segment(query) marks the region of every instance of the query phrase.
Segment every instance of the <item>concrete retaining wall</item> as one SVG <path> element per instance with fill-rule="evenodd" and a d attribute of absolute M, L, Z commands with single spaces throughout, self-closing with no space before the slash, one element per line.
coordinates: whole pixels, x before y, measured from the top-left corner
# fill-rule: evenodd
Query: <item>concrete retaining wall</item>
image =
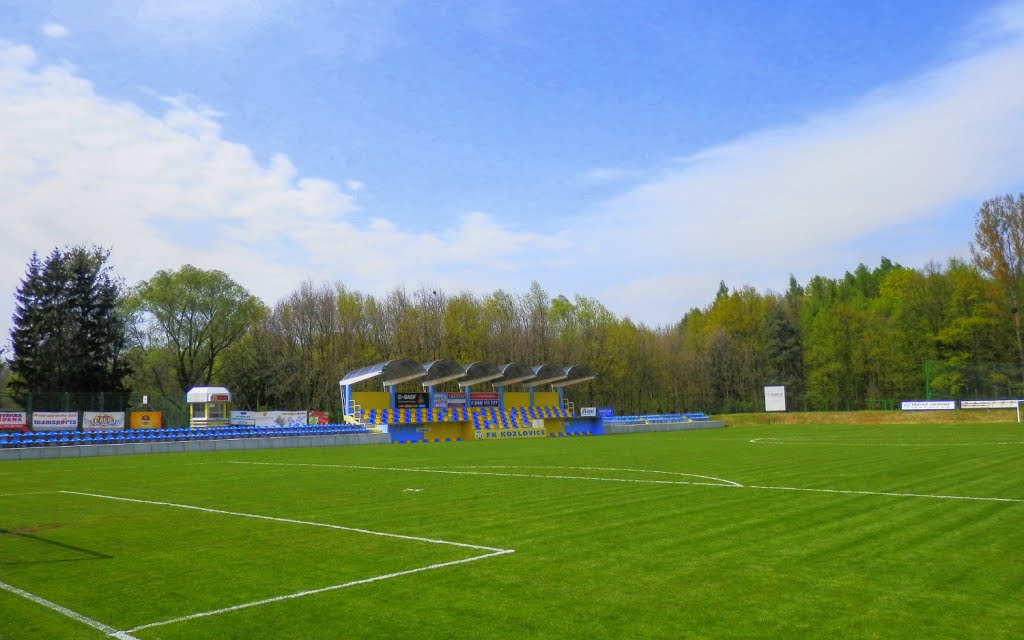
<path fill-rule="evenodd" d="M 724 421 L 701 421 L 697 422 L 661 423 L 635 424 L 604 424 L 604 433 L 607 435 L 613 435 L 635 433 L 658 432 L 681 431 L 703 429 L 723 428 L 726 426 Z"/>
<path fill-rule="evenodd" d="M 0 449 L 0 460 L 71 458 L 162 453 L 175 453 L 285 448 L 343 446 L 391 443 L 387 433 L 363 433 L 359 434 L 339 434 L 315 436 L 295 436 L 264 438 L 249 438 L 213 440 L 198 440 L 175 442 L 33 447 L 13 449 Z"/>

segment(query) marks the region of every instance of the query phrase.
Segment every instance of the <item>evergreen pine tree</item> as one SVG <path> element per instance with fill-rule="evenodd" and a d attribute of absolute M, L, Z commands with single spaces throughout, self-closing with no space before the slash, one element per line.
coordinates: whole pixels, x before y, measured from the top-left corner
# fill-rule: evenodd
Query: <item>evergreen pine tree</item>
<path fill-rule="evenodd" d="M 16 293 L 16 307 L 11 338 L 12 349 L 11 370 L 14 375 L 10 384 L 12 391 L 21 396 L 28 392 L 121 392 L 128 368 L 124 359 L 127 325 L 119 309 L 121 286 L 108 265 L 109 251 L 98 247 L 87 248 L 79 246 L 63 251 L 55 248 L 43 262 L 33 253 L 25 276 Z"/>

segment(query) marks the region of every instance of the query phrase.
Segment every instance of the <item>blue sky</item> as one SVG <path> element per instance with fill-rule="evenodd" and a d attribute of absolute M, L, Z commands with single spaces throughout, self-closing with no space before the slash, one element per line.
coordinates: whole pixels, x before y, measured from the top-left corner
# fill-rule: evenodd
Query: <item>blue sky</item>
<path fill-rule="evenodd" d="M 650 324 L 672 324 L 689 308 L 709 304 L 720 282 L 782 291 L 790 276 L 835 275 L 885 256 L 912 267 L 967 254 L 975 210 L 984 198 L 1024 189 L 1024 4 L 1017 2 L 812 2 L 411 1 L 195 0 L 106 2 L 0 0 L 0 217 L 5 249 L 0 255 L 0 326 L 6 335 L 14 292 L 31 252 L 79 242 L 112 246 L 114 267 L 131 283 L 186 262 L 224 270 L 271 305 L 310 277 L 373 293 L 422 284 L 454 292 L 524 291 L 534 279 L 552 294 L 595 296 L 616 313 Z"/>

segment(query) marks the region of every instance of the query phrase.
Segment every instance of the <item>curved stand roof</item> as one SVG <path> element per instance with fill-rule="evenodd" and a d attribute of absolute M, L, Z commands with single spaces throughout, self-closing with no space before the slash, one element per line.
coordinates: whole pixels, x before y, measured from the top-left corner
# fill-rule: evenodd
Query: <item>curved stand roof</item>
<path fill-rule="evenodd" d="M 500 378 L 495 379 L 493 383 L 493 387 L 501 387 L 526 381 L 536 377 L 532 367 L 519 363 L 510 363 L 498 366 L 502 374 Z"/>
<path fill-rule="evenodd" d="M 424 387 L 437 385 L 446 382 L 462 378 L 467 375 L 466 370 L 460 365 L 453 360 L 447 359 L 443 359 L 424 364 L 423 367 L 426 371 L 426 376 L 422 383 Z"/>
<path fill-rule="evenodd" d="M 402 358 L 374 364 L 348 373 L 338 382 L 343 388 L 379 377 L 383 386 L 387 387 L 422 378 L 423 387 L 432 386 L 457 379 L 460 387 L 466 387 L 490 381 L 497 388 L 524 382 L 528 388 L 551 384 L 557 388 L 593 380 L 597 376 L 585 364 L 563 368 L 548 364 L 530 366 L 514 362 L 501 365 L 485 362 L 474 362 L 464 366 L 450 359 L 437 360 L 422 365 L 409 358 Z"/>
<path fill-rule="evenodd" d="M 427 371 L 424 366 L 409 358 L 404 358 L 375 364 L 346 374 L 339 383 L 342 386 L 348 386 L 380 376 L 383 380 L 382 385 L 387 387 L 427 376 Z"/>
<path fill-rule="evenodd" d="M 555 383 L 554 387 L 564 387 L 592 380 L 597 376 L 585 365 L 575 365 L 564 369 L 566 378 Z"/>
<path fill-rule="evenodd" d="M 498 366 L 492 363 L 480 362 L 475 362 L 464 366 L 466 374 L 465 379 L 459 381 L 459 387 L 467 387 L 472 385 L 490 381 L 501 377 L 501 371 Z"/>
<path fill-rule="evenodd" d="M 564 369 L 548 364 L 533 366 L 533 372 L 536 377 L 525 386 L 530 387 L 535 387 L 556 382 L 564 379 L 567 377 Z"/>

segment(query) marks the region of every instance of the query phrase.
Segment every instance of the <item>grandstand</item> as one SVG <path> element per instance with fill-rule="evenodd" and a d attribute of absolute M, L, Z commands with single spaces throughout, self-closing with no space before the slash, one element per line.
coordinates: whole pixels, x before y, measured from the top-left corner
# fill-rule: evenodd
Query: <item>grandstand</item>
<path fill-rule="evenodd" d="M 594 416 L 576 415 L 574 404 L 564 397 L 564 388 L 591 380 L 596 376 L 587 368 L 580 365 L 564 368 L 546 364 L 530 366 L 519 363 L 498 364 L 475 362 L 463 365 L 450 360 L 438 360 L 422 365 L 410 359 L 398 359 L 379 363 L 350 372 L 340 382 L 346 422 L 389 432 L 393 443 L 446 442 L 474 439 L 482 440 L 521 437 L 557 437 L 601 434 L 601 421 Z M 378 381 L 387 391 L 356 391 L 352 387 Z M 417 391 L 398 391 L 400 386 L 420 385 Z M 442 391 L 438 388 L 446 384 L 457 391 Z M 489 385 L 488 391 L 473 391 L 482 385 Z M 518 385 L 524 391 L 508 391 Z"/>

